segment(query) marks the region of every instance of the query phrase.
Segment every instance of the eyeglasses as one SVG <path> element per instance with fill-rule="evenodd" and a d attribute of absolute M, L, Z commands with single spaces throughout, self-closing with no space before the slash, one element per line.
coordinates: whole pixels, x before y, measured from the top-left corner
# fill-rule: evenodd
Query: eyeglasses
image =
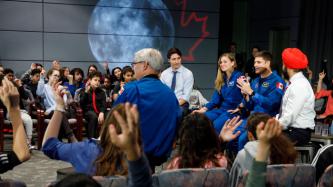
<path fill-rule="evenodd" d="M 52 75 L 55 77 L 60 78 L 60 75 Z"/>
<path fill-rule="evenodd" d="M 134 66 L 134 65 L 145 62 L 146 61 L 140 61 L 136 62 L 132 62 L 131 65 L 133 68 Z"/>

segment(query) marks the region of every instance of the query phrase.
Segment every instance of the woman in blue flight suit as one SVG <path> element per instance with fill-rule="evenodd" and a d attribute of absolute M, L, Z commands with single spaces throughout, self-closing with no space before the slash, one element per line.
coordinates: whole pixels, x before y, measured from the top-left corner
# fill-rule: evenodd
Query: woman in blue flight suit
<path fill-rule="evenodd" d="M 232 117 L 236 116 L 236 114 L 230 114 L 229 110 L 237 108 L 238 104 L 242 101 L 243 97 L 240 90 L 237 86 L 237 80 L 242 74 L 241 72 L 236 70 L 237 64 L 235 59 L 235 55 L 232 53 L 225 53 L 220 56 L 218 63 L 219 66 L 215 82 L 215 90 L 212 98 L 210 102 L 205 105 L 204 107 L 199 110 L 195 110 L 194 112 L 203 113 L 212 121 L 216 132 L 219 134 L 225 122 Z"/>

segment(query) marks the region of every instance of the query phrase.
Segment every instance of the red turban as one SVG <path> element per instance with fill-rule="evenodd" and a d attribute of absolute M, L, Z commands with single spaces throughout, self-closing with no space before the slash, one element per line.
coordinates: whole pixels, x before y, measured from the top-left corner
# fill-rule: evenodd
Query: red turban
<path fill-rule="evenodd" d="M 302 51 L 297 48 L 287 48 L 283 50 L 282 55 L 282 59 L 285 66 L 290 69 L 305 69 L 308 65 L 308 61 L 307 57 Z"/>

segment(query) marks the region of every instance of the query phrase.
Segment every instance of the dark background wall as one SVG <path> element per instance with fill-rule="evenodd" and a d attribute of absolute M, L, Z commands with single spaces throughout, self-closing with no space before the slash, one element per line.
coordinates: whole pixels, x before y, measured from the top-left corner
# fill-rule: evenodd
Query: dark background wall
<path fill-rule="evenodd" d="M 81 67 L 85 72 L 89 64 L 96 64 L 97 59 L 93 54 L 90 48 L 87 34 L 110 35 L 110 33 L 88 33 L 88 27 L 91 15 L 98 2 L 97 0 L 39 0 L 15 1 L 0 0 L 0 59 L 2 64 L 6 67 L 11 68 L 19 75 L 29 68 L 32 62 L 37 62 L 45 65 L 46 69 L 49 69 L 53 60 L 58 58 L 61 62 L 62 66 L 75 67 Z M 152 36 L 148 35 L 142 37 L 170 37 L 174 38 L 174 46 L 179 47 L 185 56 L 189 56 L 190 50 L 192 47 L 193 59 L 183 59 L 185 66 L 192 70 L 196 80 L 196 84 L 203 92 L 207 96 L 211 96 L 216 69 L 216 61 L 218 53 L 219 17 L 219 0 L 210 1 L 210 4 L 203 0 L 194 2 L 185 0 L 181 1 L 175 0 L 166 0 L 164 2 L 168 8 L 173 18 L 175 32 L 174 36 Z M 110 68 L 117 66 L 123 67 L 131 62 L 131 59 L 125 62 L 119 62 L 107 59 L 110 63 Z M 111 10 L 125 8 L 123 7 L 114 7 L 112 2 L 118 1 L 104 1 L 108 2 L 101 7 Z M 145 7 L 131 7 L 134 11 L 138 10 L 143 11 L 160 11 Z M 198 42 L 202 36 L 203 31 L 208 32 L 208 35 Z M 188 23 L 181 23 L 181 17 L 182 13 L 185 13 L 184 21 Z M 128 35 L 117 34 L 120 37 L 128 37 Z M 187 2 L 185 10 L 182 5 L 185 2 Z M 165 67 L 169 63 L 165 60 Z M 139 4 L 144 5 L 143 0 Z M 199 21 L 205 19 L 207 21 Z"/>
<path fill-rule="evenodd" d="M 319 62 L 324 56 L 328 59 L 328 71 L 332 72 L 333 48 L 318 44 L 312 45 L 310 40 L 314 40 L 314 35 L 321 35 L 320 41 L 332 41 L 332 21 L 332 16 L 329 10 L 333 9 L 332 4 L 327 0 L 320 1 L 327 3 L 316 9 L 318 15 L 310 15 L 319 20 L 325 17 L 324 21 L 305 22 L 310 19 L 306 17 L 311 11 L 311 7 L 316 7 L 319 1 L 311 0 L 304 1 L 298 0 L 290 1 L 286 0 L 276 1 L 252 0 L 216 0 L 206 1 L 202 0 L 192 1 L 187 1 L 187 6 L 185 10 L 186 19 L 195 14 L 196 18 L 206 18 L 207 22 L 193 20 L 185 27 L 181 25 L 182 6 L 178 4 L 182 0 L 163 0 L 172 15 L 175 27 L 174 46 L 179 47 L 186 56 L 189 51 L 202 36 L 203 24 L 209 34 L 194 48 L 194 60 L 184 60 L 184 64 L 194 73 L 196 84 L 203 92 L 206 97 L 210 98 L 212 94 L 216 72 L 216 63 L 219 55 L 227 50 L 228 44 L 232 41 L 237 42 L 237 51 L 242 54 L 245 61 L 249 56 L 251 47 L 255 45 L 272 52 L 276 63 L 281 66 L 281 50 L 287 47 L 299 47 L 308 54 L 311 68 L 316 75 L 321 70 Z M 63 66 L 74 67 L 80 67 L 86 71 L 88 65 L 97 62 L 89 46 L 87 29 L 91 15 L 98 1 L 94 0 L 27 0 L 23 1 L 17 0 L 0 0 L 0 63 L 20 74 L 30 67 L 31 62 L 43 63 L 48 70 L 53 59 L 59 59 Z M 121 66 L 128 65 L 128 62 L 116 62 L 110 61 L 110 67 L 117 65 Z M 321 29 L 313 29 L 319 31 L 311 32 L 314 26 Z M 322 46 L 313 50 L 313 46 Z M 327 12 L 321 10 L 326 6 Z M 303 7 L 310 7 L 305 11 Z M 166 68 L 169 63 L 165 62 Z"/>
<path fill-rule="evenodd" d="M 318 73 L 325 68 L 329 78 L 333 76 L 333 21 L 333 1 L 327 0 L 315 1 L 317 0 L 296 0 L 290 1 L 286 0 L 276 1 L 254 0 L 221 0 L 220 29 L 220 40 L 219 51 L 220 53 L 226 50 L 229 42 L 233 41 L 237 43 L 237 52 L 243 54 L 245 59 L 250 57 L 250 51 L 252 46 L 258 46 L 265 50 L 269 50 L 273 55 L 275 66 L 278 70 L 281 68 L 281 53 L 284 48 L 291 47 L 298 47 L 308 56 L 309 66 L 313 72 L 314 78 L 314 83 L 318 78 Z M 322 62 L 325 59 L 328 61 L 325 66 Z"/>

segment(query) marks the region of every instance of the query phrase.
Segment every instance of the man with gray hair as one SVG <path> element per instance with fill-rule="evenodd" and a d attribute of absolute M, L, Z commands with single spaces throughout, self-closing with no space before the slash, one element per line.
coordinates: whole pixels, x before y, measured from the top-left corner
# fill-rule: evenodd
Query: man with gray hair
<path fill-rule="evenodd" d="M 114 103 L 114 105 L 121 103 L 129 102 L 137 105 L 140 116 L 140 128 L 144 147 L 144 151 L 149 161 L 152 170 L 153 172 L 155 167 L 166 161 L 171 152 L 174 139 L 176 134 L 177 124 L 180 114 L 178 101 L 173 91 L 160 81 L 158 76 L 163 66 L 163 59 L 161 54 L 157 49 L 147 48 L 136 52 L 132 65 L 137 81 L 131 82 L 126 84 L 123 92 Z"/>

